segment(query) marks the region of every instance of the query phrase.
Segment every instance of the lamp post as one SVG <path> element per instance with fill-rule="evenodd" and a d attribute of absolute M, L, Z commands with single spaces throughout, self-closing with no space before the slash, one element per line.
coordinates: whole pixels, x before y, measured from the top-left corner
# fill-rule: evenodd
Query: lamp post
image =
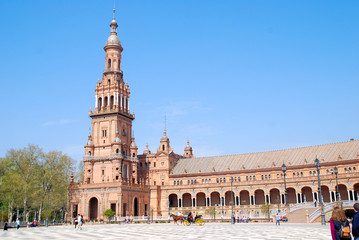
<path fill-rule="evenodd" d="M 150 224 L 150 163 L 148 163 L 148 203 L 147 214 L 148 212 L 147 216 L 148 214 L 147 219 L 147 224 Z"/>
<path fill-rule="evenodd" d="M 324 225 L 326 224 L 325 221 L 324 207 L 323 202 L 321 190 L 320 177 L 320 169 L 321 165 L 320 162 L 318 158 L 316 158 L 314 162 L 315 162 L 315 167 L 317 168 L 318 182 L 319 203 L 321 206 L 321 224 Z"/>
<path fill-rule="evenodd" d="M 170 201 L 168 198 L 168 223 L 170 223 Z"/>
<path fill-rule="evenodd" d="M 234 224 L 235 224 L 234 220 L 233 205 L 233 193 L 232 189 L 233 183 L 233 177 L 231 177 L 231 223 Z"/>
<path fill-rule="evenodd" d="M 340 201 L 340 196 L 338 182 L 338 169 L 335 165 L 334 169 L 334 173 L 336 176 L 336 200 L 339 201 Z"/>
<path fill-rule="evenodd" d="M 285 196 L 285 206 L 289 206 L 288 199 L 288 192 L 286 186 L 286 173 L 287 167 L 283 162 L 282 169 L 284 176 L 284 180 Z"/>
<path fill-rule="evenodd" d="M 46 188 L 48 192 L 48 197 L 47 212 L 46 223 L 46 227 L 48 227 L 48 220 L 49 206 L 49 195 L 51 187 L 51 185 L 47 185 Z"/>
<path fill-rule="evenodd" d="M 280 197 L 278 194 L 277 198 L 278 206 L 278 214 L 280 211 Z"/>

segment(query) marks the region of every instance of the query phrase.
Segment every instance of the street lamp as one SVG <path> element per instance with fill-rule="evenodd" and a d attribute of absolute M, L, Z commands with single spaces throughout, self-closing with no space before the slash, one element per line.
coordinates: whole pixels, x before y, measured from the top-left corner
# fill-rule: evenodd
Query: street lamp
<path fill-rule="evenodd" d="M 232 189 L 233 183 L 233 177 L 231 177 L 231 223 L 234 224 L 235 224 L 234 220 L 233 205 L 233 193 Z"/>
<path fill-rule="evenodd" d="M 285 206 L 289 206 L 288 199 L 288 192 L 286 186 L 286 173 L 287 167 L 283 162 L 282 169 L 284 176 L 284 180 L 285 196 Z"/>
<path fill-rule="evenodd" d="M 336 200 L 339 201 L 340 201 L 340 196 L 338 182 L 338 169 L 335 165 L 334 169 L 334 173 L 336 176 Z"/>
<path fill-rule="evenodd" d="M 147 167 L 148 171 L 148 203 L 147 214 L 148 212 L 147 220 L 147 224 L 150 224 L 150 163 L 148 163 L 148 169 Z"/>
<path fill-rule="evenodd" d="M 320 177 L 320 169 L 321 165 L 320 162 L 318 158 L 316 158 L 314 162 L 315 162 L 315 167 L 317 168 L 318 182 L 319 203 L 321 206 L 321 224 L 324 225 L 326 224 L 325 221 L 324 207 L 323 202 L 321 190 Z"/>
<path fill-rule="evenodd" d="M 46 189 L 48 192 L 48 197 L 47 212 L 46 223 L 46 227 L 48 227 L 48 220 L 49 206 L 49 194 L 51 187 L 51 185 L 47 185 L 46 188 Z"/>

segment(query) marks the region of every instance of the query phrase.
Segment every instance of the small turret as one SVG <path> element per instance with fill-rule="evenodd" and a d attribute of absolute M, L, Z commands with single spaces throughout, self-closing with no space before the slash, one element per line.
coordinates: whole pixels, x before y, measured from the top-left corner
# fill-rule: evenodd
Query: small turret
<path fill-rule="evenodd" d="M 187 140 L 187 144 L 184 150 L 184 155 L 182 155 L 186 158 L 192 158 L 193 156 L 192 148 L 189 144 L 189 140 Z"/>

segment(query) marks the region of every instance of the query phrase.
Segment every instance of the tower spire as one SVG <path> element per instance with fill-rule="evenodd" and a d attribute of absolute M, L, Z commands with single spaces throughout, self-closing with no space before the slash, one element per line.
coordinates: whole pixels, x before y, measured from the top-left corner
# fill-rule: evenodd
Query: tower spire
<path fill-rule="evenodd" d="M 113 13 L 113 20 L 115 20 L 115 0 L 114 0 L 114 4 Z"/>

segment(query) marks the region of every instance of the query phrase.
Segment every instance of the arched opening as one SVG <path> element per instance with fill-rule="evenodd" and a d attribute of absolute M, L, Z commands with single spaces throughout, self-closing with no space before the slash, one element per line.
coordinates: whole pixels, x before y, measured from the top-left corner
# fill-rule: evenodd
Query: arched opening
<path fill-rule="evenodd" d="M 100 110 L 102 107 L 102 98 L 100 98 L 102 97 L 98 98 L 98 109 Z"/>
<path fill-rule="evenodd" d="M 110 70 L 111 66 L 111 59 L 108 59 L 108 67 Z"/>
<path fill-rule="evenodd" d="M 96 197 L 94 197 L 90 199 L 89 204 L 89 216 L 90 220 L 97 220 L 98 216 L 98 201 Z"/>
<path fill-rule="evenodd" d="M 218 205 L 216 206 L 220 205 L 220 194 L 217 192 L 213 192 L 210 194 L 211 198 L 211 206 L 215 206 Z"/>
<path fill-rule="evenodd" d="M 114 96 L 111 96 L 110 99 L 110 108 L 112 108 L 114 104 Z"/>
<path fill-rule="evenodd" d="M 191 194 L 187 193 L 185 193 L 185 195 L 184 193 L 182 197 L 183 201 L 183 207 L 192 207 L 191 198 Z"/>
<path fill-rule="evenodd" d="M 339 186 L 340 199 L 343 200 L 348 200 L 348 193 L 346 185 L 341 184 L 337 185 Z"/>
<path fill-rule="evenodd" d="M 277 189 L 271 189 L 270 192 L 270 203 L 273 204 L 279 204 L 281 203 L 280 198 L 280 191 Z"/>
<path fill-rule="evenodd" d="M 138 200 L 136 197 L 134 200 L 134 216 L 139 216 L 139 211 Z"/>
<path fill-rule="evenodd" d="M 288 198 L 288 203 L 297 203 L 296 192 L 297 191 L 293 188 L 287 188 Z"/>
<path fill-rule="evenodd" d="M 353 187 L 354 191 L 354 200 L 357 201 L 359 200 L 359 183 L 356 183 L 356 185 L 355 183 Z"/>
<path fill-rule="evenodd" d="M 231 192 L 232 191 L 227 191 L 225 194 L 225 205 L 227 206 L 231 206 L 232 204 L 232 198 L 233 200 L 233 206 L 234 204 L 235 199 L 233 191 Z"/>
<path fill-rule="evenodd" d="M 265 200 L 264 191 L 260 189 L 258 190 L 256 190 L 254 194 L 255 194 L 255 205 L 260 205 L 265 204 Z"/>
<path fill-rule="evenodd" d="M 165 151 L 165 145 L 162 145 L 162 151 Z"/>
<path fill-rule="evenodd" d="M 198 193 L 196 195 L 197 206 L 201 207 L 202 206 L 206 206 L 206 198 L 204 193 L 202 192 Z"/>
<path fill-rule="evenodd" d="M 250 203 L 249 192 L 246 190 L 244 190 L 240 192 L 240 205 L 250 205 Z"/>
<path fill-rule="evenodd" d="M 118 63 L 118 68 L 120 71 L 121 67 L 121 62 L 119 58 Z"/>
<path fill-rule="evenodd" d="M 304 198 L 303 200 L 308 202 L 312 202 L 313 200 L 313 193 L 311 188 L 307 186 L 305 187 L 303 187 L 301 191 L 302 191 L 303 198 Z"/>
<path fill-rule="evenodd" d="M 323 185 L 322 184 L 321 188 L 323 200 L 323 202 L 330 202 L 330 195 L 329 188 L 327 186 Z"/>
<path fill-rule="evenodd" d="M 169 197 L 169 206 L 172 207 L 178 207 L 178 198 L 176 194 L 170 194 Z"/>
<path fill-rule="evenodd" d="M 88 151 L 88 156 L 91 156 L 91 151 Z"/>
<path fill-rule="evenodd" d="M 120 153 L 119 152 L 119 149 L 116 149 L 116 154 Z"/>
<path fill-rule="evenodd" d="M 108 105 L 108 97 L 105 97 L 104 100 L 104 107 L 107 107 Z"/>

